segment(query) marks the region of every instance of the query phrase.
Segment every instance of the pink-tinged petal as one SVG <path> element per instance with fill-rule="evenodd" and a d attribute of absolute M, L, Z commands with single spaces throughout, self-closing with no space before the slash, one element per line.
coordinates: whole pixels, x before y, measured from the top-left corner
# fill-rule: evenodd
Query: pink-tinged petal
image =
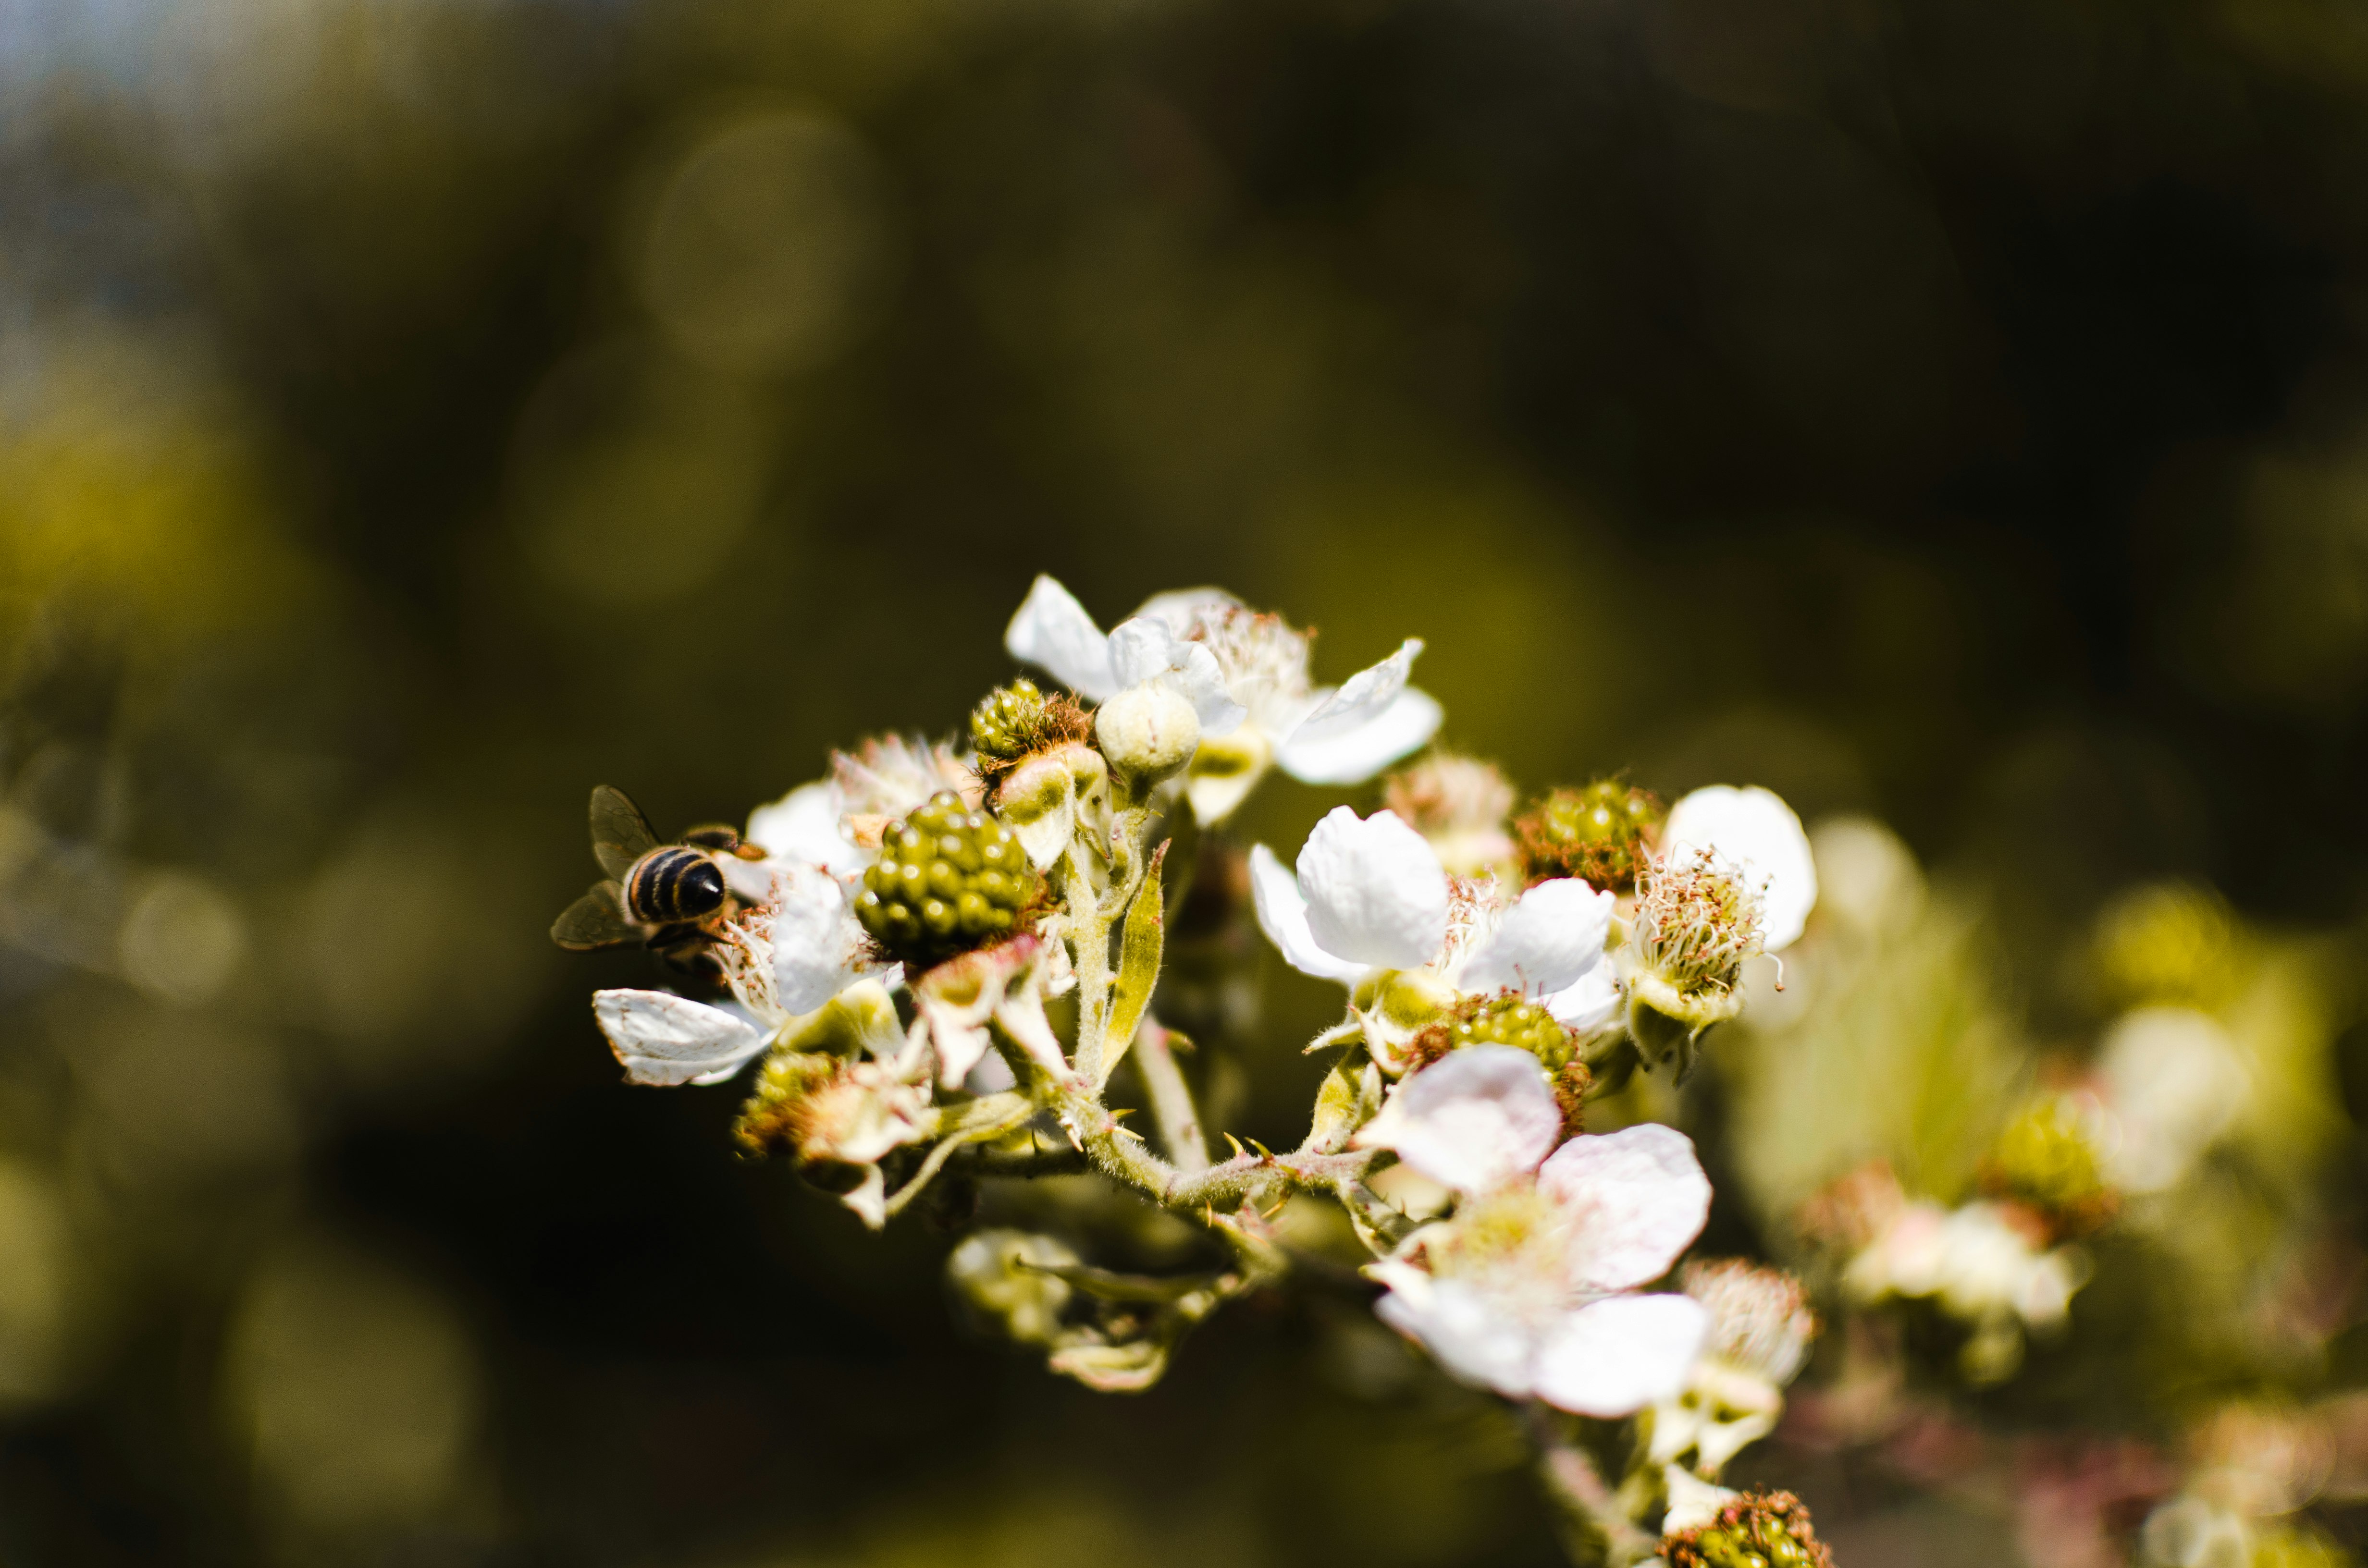
<path fill-rule="evenodd" d="M 1560 1139 L 1564 1118 L 1535 1056 L 1508 1046 L 1482 1045 L 1457 1051 L 1404 1082 L 1379 1114 L 1351 1140 L 1357 1146 L 1391 1148 L 1421 1175 L 1465 1193 L 1484 1192 L 1537 1168 Z"/>
<path fill-rule="evenodd" d="M 714 1083 L 729 1076 L 765 1049 L 768 1038 L 737 1014 L 664 993 L 636 990 L 603 990 L 594 995 L 595 1018 L 632 1083 L 658 1086 Z"/>
<path fill-rule="evenodd" d="M 1305 903 L 1308 926 L 1316 944 L 1335 957 L 1375 967 L 1415 968 L 1431 960 L 1444 945 L 1450 885 L 1434 851 L 1417 831 L 1388 811 L 1360 820 L 1350 809 L 1340 806 L 1326 816 L 1310 835 L 1297 863 L 1297 881 Z"/>
<path fill-rule="evenodd" d="M 1707 1332 L 1707 1313 L 1691 1298 L 1678 1294 L 1617 1296 L 1595 1301 L 1567 1315 L 1543 1338 L 1534 1376 L 1538 1396 L 1561 1409 L 1596 1417 L 1621 1417 L 1678 1393 L 1683 1387 Z"/>
<path fill-rule="evenodd" d="M 1453 1375 L 1466 1382 L 1493 1389 L 1513 1399 L 1530 1395 L 1539 1346 L 1533 1327 L 1520 1318 L 1501 1309 L 1486 1295 L 1457 1280 L 1435 1280 L 1412 1270 L 1404 1270 L 1404 1277 L 1391 1279 L 1394 1289 L 1376 1303 L 1375 1312 L 1384 1324 L 1420 1344 Z"/>
<path fill-rule="evenodd" d="M 1260 928 L 1292 967 L 1314 977 L 1353 984 L 1367 972 L 1367 966 L 1331 955 L 1316 943 L 1309 930 L 1306 905 L 1294 873 L 1281 863 L 1265 845 L 1255 846 L 1249 858 L 1255 911 Z"/>
<path fill-rule="evenodd" d="M 1014 659 L 1042 668 L 1081 696 L 1098 701 L 1114 694 L 1121 686 L 1112 667 L 1110 642 L 1077 600 L 1055 579 L 1041 574 L 1006 631 L 1005 647 Z"/>
<path fill-rule="evenodd" d="M 1707 1219 L 1713 1191 L 1688 1138 L 1668 1127 L 1647 1123 L 1603 1135 L 1585 1135 L 1570 1140 L 1547 1159 L 1538 1176 L 1541 1189 L 1570 1208 L 1575 1215 L 1573 1288 L 1607 1292 L 1633 1288 L 1661 1277 L 1699 1233 Z"/>
<path fill-rule="evenodd" d="M 1796 814 L 1779 796 L 1760 787 L 1738 788 L 1721 785 L 1694 790 L 1674 805 L 1663 831 L 1665 853 L 1682 847 L 1708 849 L 1743 868 L 1763 892 L 1763 947 L 1770 953 L 1781 951 L 1799 937 L 1818 894 L 1815 866 L 1808 839 Z"/>
<path fill-rule="evenodd" d="M 1563 992 L 1602 963 L 1616 897 L 1577 878 L 1544 881 L 1521 894 L 1466 967 L 1462 988 L 1478 994 L 1509 987 L 1534 995 Z"/>
<path fill-rule="evenodd" d="M 1359 722 L 1337 729 L 1304 724 L 1287 733 L 1277 750 L 1278 766 L 1294 778 L 1312 784 L 1344 785 L 1361 783 L 1429 742 L 1441 726 L 1443 710 L 1435 698 L 1411 686 L 1398 689 L 1385 705 L 1366 710 Z"/>

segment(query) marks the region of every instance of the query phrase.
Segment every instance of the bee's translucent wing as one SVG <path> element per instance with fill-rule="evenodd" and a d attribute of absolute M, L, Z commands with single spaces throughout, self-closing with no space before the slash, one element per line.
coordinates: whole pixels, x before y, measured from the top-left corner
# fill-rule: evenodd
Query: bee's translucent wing
<path fill-rule="evenodd" d="M 642 940 L 643 929 L 625 915 L 620 885 L 611 880 L 598 883 L 565 910 L 552 926 L 551 934 L 554 943 L 567 949 L 585 950 Z"/>
<path fill-rule="evenodd" d="M 595 788 L 591 794 L 589 812 L 592 845 L 597 860 L 609 877 L 622 882 L 634 863 L 660 844 L 643 813 L 621 791 L 605 785 Z"/>

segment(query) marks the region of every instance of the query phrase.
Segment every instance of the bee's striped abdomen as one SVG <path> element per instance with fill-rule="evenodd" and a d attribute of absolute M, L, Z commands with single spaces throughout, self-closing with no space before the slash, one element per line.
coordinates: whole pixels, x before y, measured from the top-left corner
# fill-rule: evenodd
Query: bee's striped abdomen
<path fill-rule="evenodd" d="M 725 885 L 720 869 L 705 851 L 671 846 L 649 852 L 631 869 L 625 886 L 626 904 L 634 919 L 654 925 L 697 921 L 715 912 L 724 902 Z"/>

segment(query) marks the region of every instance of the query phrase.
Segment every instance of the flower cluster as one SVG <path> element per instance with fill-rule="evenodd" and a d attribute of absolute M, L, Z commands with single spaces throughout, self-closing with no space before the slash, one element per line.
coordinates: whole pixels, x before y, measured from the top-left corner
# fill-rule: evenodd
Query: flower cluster
<path fill-rule="evenodd" d="M 1709 1219 L 1713 1188 L 1686 1134 L 1628 1108 L 1614 1131 L 1588 1131 L 1588 1113 L 1639 1072 L 1683 1080 L 1707 1031 L 1740 1012 L 1747 963 L 1800 937 L 1816 892 L 1801 824 L 1766 790 L 1701 789 L 1673 806 L 1615 779 L 1529 801 L 1489 764 L 1433 748 L 1383 782 L 1381 810 L 1332 809 L 1287 864 L 1264 845 L 1233 850 L 1223 825 L 1270 772 L 1318 786 L 1360 785 L 1430 744 L 1443 714 L 1410 680 L 1418 639 L 1333 687 L 1314 681 L 1310 634 L 1212 589 L 1158 595 L 1107 633 L 1051 578 L 1039 578 L 1008 628 L 1006 651 L 1029 669 L 980 699 L 957 744 L 882 736 L 832 757 L 828 774 L 752 812 L 744 839 L 716 829 L 663 846 L 612 790 L 595 796 L 595 850 L 623 886 L 642 854 L 714 862 L 712 912 L 664 928 L 668 953 L 712 977 L 708 994 L 627 988 L 596 993 L 594 1017 L 634 1083 L 715 1085 L 757 1065 L 736 1136 L 750 1155 L 778 1154 L 875 1229 L 917 1201 L 954 1225 L 986 1211 L 947 1262 L 970 1321 L 1041 1354 L 1051 1369 L 1105 1391 L 1148 1387 L 1194 1327 L 1230 1299 L 1284 1280 L 1307 1242 L 1277 1218 L 1297 1195 L 1340 1206 L 1382 1319 L 1460 1380 L 1566 1420 L 1620 1424 L 1626 1481 L 1590 1488 L 1575 1478 L 1596 1462 L 1548 1423 L 1539 1430 L 1543 1472 L 1622 1562 L 1649 1557 L 1736 1449 L 1768 1431 L 1816 1324 L 1789 1278 L 1741 1264 L 1694 1265 L 1663 1287 Z M 1212 1156 L 1163 976 L 1205 901 L 1241 898 L 1289 966 L 1345 989 L 1342 1017 L 1310 1047 L 1331 1056 L 1304 1140 L 1287 1154 L 1232 1140 L 1232 1158 Z M 1085 1171 L 1198 1231 L 1181 1272 L 1131 1274 L 1092 1263 L 1114 1221 L 1030 1179 Z M 575 947 L 657 937 L 598 890 L 558 932 Z M 1114 1083 L 1152 1111 L 1141 1131 L 1110 1102 Z M 1723 1562 L 1715 1534 L 1675 1547 Z"/>

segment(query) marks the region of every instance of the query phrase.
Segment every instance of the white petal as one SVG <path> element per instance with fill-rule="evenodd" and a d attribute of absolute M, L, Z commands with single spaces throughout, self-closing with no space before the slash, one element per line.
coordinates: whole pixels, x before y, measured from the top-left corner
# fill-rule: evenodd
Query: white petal
<path fill-rule="evenodd" d="M 1387 705 L 1355 726 L 1334 733 L 1311 733 L 1304 724 L 1287 736 L 1278 750 L 1278 765 L 1295 778 L 1306 783 L 1341 785 L 1364 782 L 1395 761 L 1429 743 L 1440 726 L 1444 712 L 1436 699 L 1418 688 L 1407 687 L 1398 691 Z"/>
<path fill-rule="evenodd" d="M 823 780 L 798 787 L 778 801 L 757 808 L 749 817 L 746 837 L 775 859 L 823 867 L 836 875 L 848 875 L 867 868 L 876 853 L 855 845 L 842 827 L 843 804 L 839 790 L 832 781 Z"/>
<path fill-rule="evenodd" d="M 1549 1403 L 1577 1414 L 1607 1418 L 1623 1416 L 1681 1391 L 1705 1335 L 1708 1319 L 1700 1304 L 1680 1294 L 1616 1296 L 1591 1303 L 1565 1316 L 1541 1346 L 1536 1372 L 1537 1393 Z"/>
<path fill-rule="evenodd" d="M 1611 1020 L 1622 1003 L 1622 994 L 1610 964 L 1601 964 L 1588 972 L 1570 987 L 1543 997 L 1543 1005 L 1551 1015 L 1566 1028 L 1582 1033 L 1590 1032 Z"/>
<path fill-rule="evenodd" d="M 1224 590 L 1210 585 L 1192 589 L 1170 591 L 1153 596 L 1133 612 L 1134 616 L 1163 620 L 1179 634 L 1187 633 L 1209 610 L 1242 608 L 1242 601 Z"/>
<path fill-rule="evenodd" d="M 1170 685 L 1192 703 L 1204 735 L 1223 735 L 1236 728 L 1247 715 L 1247 710 L 1229 696 L 1215 654 L 1203 643 L 1180 638 L 1165 619 L 1138 616 L 1114 630 L 1109 639 L 1110 664 L 1121 688 L 1157 679 Z"/>
<path fill-rule="evenodd" d="M 1119 689 L 1141 684 L 1180 665 L 1189 644 L 1163 619 L 1137 617 L 1121 623 L 1110 632 L 1107 641 L 1110 662 Z"/>
<path fill-rule="evenodd" d="M 1111 666 L 1110 642 L 1077 600 L 1055 579 L 1041 574 L 1006 631 L 1005 646 L 1013 658 L 1044 669 L 1081 696 L 1099 701 L 1115 693 L 1121 686 Z"/>
<path fill-rule="evenodd" d="M 653 1085 L 677 1085 L 687 1082 L 712 1083 L 726 1077 L 765 1049 L 767 1037 L 736 1014 L 664 993 L 636 990 L 603 990 L 594 994 L 595 1017 L 632 1082 Z"/>
<path fill-rule="evenodd" d="M 1764 885 L 1763 945 L 1770 953 L 1780 951 L 1798 938 L 1818 895 L 1815 866 L 1808 839 L 1796 814 L 1779 796 L 1760 787 L 1738 788 L 1721 785 L 1698 790 L 1679 800 L 1670 812 L 1663 835 L 1665 846 L 1710 849 L 1742 866 Z"/>
<path fill-rule="evenodd" d="M 1362 727 L 1389 708 L 1399 694 L 1406 688 L 1414 658 L 1423 650 L 1420 639 L 1407 639 L 1392 656 L 1358 673 L 1319 704 L 1302 721 L 1297 732 L 1311 741 L 1327 739 Z"/>
<path fill-rule="evenodd" d="M 776 995 L 785 1012 L 798 1017 L 820 1008 L 858 976 L 863 935 L 853 915 L 844 884 L 817 869 L 792 866 L 773 879 L 773 896 L 777 901 L 769 926 Z"/>
<path fill-rule="evenodd" d="M 1353 983 L 1364 975 L 1367 966 L 1336 957 L 1317 946 L 1309 931 L 1306 906 L 1294 874 L 1263 844 L 1253 847 L 1250 864 L 1254 904 L 1259 926 L 1292 967 L 1317 978 Z"/>
<path fill-rule="evenodd" d="M 1437 957 L 1445 940 L 1449 892 L 1447 876 L 1428 842 L 1402 819 L 1384 810 L 1360 821 L 1347 806 L 1330 812 L 1311 833 L 1297 863 L 1297 877 L 1311 933 L 1319 946 L 1336 957 L 1378 967 L 1414 968 Z"/>
<path fill-rule="evenodd" d="M 1464 970 L 1462 988 L 1477 993 L 1510 988 L 1536 995 L 1563 992 L 1602 963 L 1616 897 L 1573 877 L 1543 881 L 1521 894 Z"/>
<path fill-rule="evenodd" d="M 1540 1188 L 1577 1210 L 1573 1287 L 1591 1290 L 1620 1290 L 1645 1283 L 1664 1274 L 1703 1227 L 1713 1191 L 1686 1136 L 1667 1126 L 1646 1123 L 1605 1135 L 1584 1135 L 1568 1141 L 1546 1161 L 1540 1174 Z"/>
<path fill-rule="evenodd" d="M 1230 695 L 1215 655 L 1204 643 L 1188 642 L 1181 665 L 1166 678 L 1192 702 L 1204 736 L 1218 737 L 1230 734 L 1245 722 L 1249 710 Z"/>
<path fill-rule="evenodd" d="M 1461 1192 L 1484 1192 L 1537 1168 L 1560 1140 L 1564 1118 L 1535 1056 L 1509 1046 L 1478 1045 L 1455 1051 L 1403 1083 L 1383 1110 L 1351 1140 L 1358 1146 L 1392 1148 L 1417 1172 Z"/>
<path fill-rule="evenodd" d="M 1422 1344 L 1454 1376 L 1517 1399 L 1529 1396 L 1538 1348 L 1534 1332 L 1527 1323 L 1459 1280 L 1434 1280 L 1409 1268 L 1390 1278 L 1394 1290 L 1376 1303 L 1376 1312 L 1387 1325 Z"/>

